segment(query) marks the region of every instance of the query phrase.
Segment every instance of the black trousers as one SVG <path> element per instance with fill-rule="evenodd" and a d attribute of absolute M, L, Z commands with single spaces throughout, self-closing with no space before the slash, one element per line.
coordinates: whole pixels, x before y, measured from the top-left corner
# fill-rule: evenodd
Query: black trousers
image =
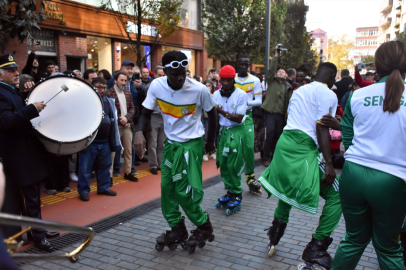
<path fill-rule="evenodd" d="M 264 116 L 264 122 L 266 129 L 266 138 L 264 143 L 263 154 L 263 159 L 266 160 L 271 160 L 273 156 L 275 150 L 276 144 L 283 131 L 283 129 L 285 125 L 285 119 L 284 115 L 280 114 L 268 113 L 270 112 L 265 111 Z"/>
<path fill-rule="evenodd" d="M 12 181 L 6 181 L 5 197 L 4 202 L 1 212 L 10 214 L 27 216 L 28 217 L 42 219 L 41 212 L 40 191 L 41 183 L 40 181 L 36 183 L 29 185 L 25 186 L 21 186 Z M 21 231 L 21 227 L 16 226 L 12 226 L 0 225 L 0 228 L 5 238 L 8 238 Z M 39 241 L 46 237 L 46 230 L 38 228 L 34 228 L 28 233 L 28 237 L 32 240 Z"/>
<path fill-rule="evenodd" d="M 48 159 L 51 165 L 51 174 L 44 179 L 45 187 L 48 191 L 53 189 L 59 191 L 63 190 L 64 188 L 69 187 L 70 180 L 69 175 L 69 158 L 71 157 L 67 155 L 63 156 L 58 156 L 52 153 L 48 153 Z"/>

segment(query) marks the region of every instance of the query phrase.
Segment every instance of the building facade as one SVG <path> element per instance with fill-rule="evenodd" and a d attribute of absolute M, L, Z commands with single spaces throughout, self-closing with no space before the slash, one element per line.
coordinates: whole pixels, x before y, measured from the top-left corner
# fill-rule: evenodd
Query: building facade
<path fill-rule="evenodd" d="M 402 7 L 406 2 L 405 0 L 384 0 L 380 5 L 380 11 L 381 15 L 379 23 L 379 30 L 378 45 L 388 41 L 395 40 L 398 33 L 406 31 L 406 16 L 404 11 Z"/>
<path fill-rule="evenodd" d="M 327 32 L 323 31 L 323 30 L 319 28 L 311 32 L 312 34 L 312 36 L 315 40 L 313 44 L 313 48 L 317 50 L 318 55 L 321 55 L 322 59 L 320 60 L 325 61 L 326 61 L 327 57 L 328 39 L 328 37 Z"/>
<path fill-rule="evenodd" d="M 129 43 L 126 31 L 130 32 L 132 39 L 136 41 L 136 34 L 131 33 L 131 28 L 135 25 L 128 24 L 125 30 L 116 18 L 106 11 L 97 11 L 101 0 L 57 0 L 49 1 L 37 0 L 38 9 L 41 2 L 45 4 L 45 15 L 47 19 L 40 24 L 41 30 L 34 30 L 22 45 L 14 40 L 9 42 L 6 52 L 15 52 L 19 64 L 22 69 L 33 46 L 36 42 L 40 42 L 42 48 L 36 52 L 40 65 L 40 69 L 44 69 L 44 63 L 48 60 L 52 60 L 60 67 L 60 71 L 79 69 L 83 72 L 87 68 L 98 70 L 105 69 L 112 73 L 120 68 L 123 61 L 130 60 L 136 63 L 137 58 Z M 190 63 L 188 68 L 193 75 L 197 74 L 205 78 L 211 68 L 220 69 L 220 61 L 209 57 L 204 49 L 204 36 L 200 28 L 201 10 L 200 12 L 201 0 L 185 0 L 181 7 L 181 19 L 180 28 L 173 34 L 162 39 L 159 44 L 153 46 L 154 40 L 154 31 L 155 27 L 147 22 L 142 21 L 141 50 L 142 55 L 150 53 L 146 63 L 152 71 L 161 60 L 164 53 L 171 50 L 180 50 L 188 56 Z"/>
<path fill-rule="evenodd" d="M 375 26 L 377 27 L 364 27 L 356 28 L 356 35 L 354 51 L 354 64 L 362 63 L 361 62 L 361 60 L 363 56 L 374 56 L 378 46 L 379 27 Z"/>

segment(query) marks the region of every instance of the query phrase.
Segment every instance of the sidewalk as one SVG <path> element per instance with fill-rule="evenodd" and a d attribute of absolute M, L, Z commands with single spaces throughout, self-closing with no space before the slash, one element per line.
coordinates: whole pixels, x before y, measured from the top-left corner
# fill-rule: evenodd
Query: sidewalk
<path fill-rule="evenodd" d="M 320 200 L 319 214 L 314 216 L 293 208 L 290 217 L 290 221 L 284 236 L 277 247 L 274 256 L 269 258 L 267 252 L 268 239 L 264 228 L 270 226 L 273 219 L 273 212 L 277 205 L 277 199 L 272 197 L 268 200 L 265 192 L 261 195 L 254 195 L 249 192 L 244 180 L 242 185 L 245 190 L 243 194 L 242 210 L 234 215 L 227 217 L 223 208 L 216 209 L 214 205 L 218 198 L 225 193 L 223 184 L 217 175 L 217 183 L 205 189 L 205 196 L 202 206 L 204 210 L 209 212 L 214 229 L 215 239 L 212 243 L 207 243 L 203 249 L 197 248 L 194 254 L 190 255 L 179 246 L 175 251 L 171 251 L 166 247 L 161 253 L 155 250 L 155 238 L 169 228 L 161 213 L 161 209 L 157 208 L 97 235 L 87 250 L 81 254 L 81 259 L 75 264 L 68 262 L 37 262 L 21 267 L 25 270 L 34 269 L 78 269 L 82 270 L 101 269 L 243 269 L 286 269 L 295 270 L 297 265 L 301 260 L 302 253 L 317 225 L 319 216 L 324 200 Z M 375 253 L 371 244 L 367 248 L 356 269 L 364 270 L 379 269 Z M 343 217 L 332 236 L 334 240 L 329 250 L 333 257 L 337 246 L 345 233 L 345 227 Z M 255 169 L 258 176 L 262 173 L 264 167 L 260 166 Z M 195 229 L 193 225 L 187 220 L 188 230 Z M 79 244 L 75 244 L 63 251 L 71 251 Z"/>

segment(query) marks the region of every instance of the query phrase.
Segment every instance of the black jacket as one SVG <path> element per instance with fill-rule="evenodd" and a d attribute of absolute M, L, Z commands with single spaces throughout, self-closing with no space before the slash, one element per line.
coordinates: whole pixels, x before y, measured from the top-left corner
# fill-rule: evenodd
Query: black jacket
<path fill-rule="evenodd" d="M 35 53 L 31 52 L 29 56 L 28 57 L 27 62 L 25 66 L 22 71 L 22 74 L 26 74 L 29 75 L 34 78 L 34 82 L 37 83 L 42 79 L 40 78 L 44 78 L 48 77 L 46 74 L 42 72 L 37 69 L 37 73 L 33 72 L 32 68 L 33 66 L 33 62 L 35 58 Z"/>
<path fill-rule="evenodd" d="M 353 81 L 354 80 L 350 77 L 347 77 L 343 78 L 339 81 L 335 83 L 337 90 L 333 91 L 335 92 L 337 96 L 338 102 L 340 102 L 342 98 L 349 90 L 349 86 Z"/>
<path fill-rule="evenodd" d="M 32 104 L 25 106 L 24 97 L 23 93 L 11 86 L 0 82 L 0 156 L 3 160 L 4 169 L 6 177 L 6 182 L 11 181 L 22 186 L 29 185 L 40 181 L 48 175 L 49 171 L 48 164 L 46 158 L 46 151 L 43 145 L 34 134 L 30 120 L 39 116 L 39 114 L 35 106 Z"/>

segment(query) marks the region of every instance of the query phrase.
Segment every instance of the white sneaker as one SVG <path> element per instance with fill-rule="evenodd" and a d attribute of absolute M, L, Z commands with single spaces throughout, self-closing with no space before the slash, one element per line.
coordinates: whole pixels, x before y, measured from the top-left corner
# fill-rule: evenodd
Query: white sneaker
<path fill-rule="evenodd" d="M 213 152 L 210 156 L 210 158 L 216 160 L 216 154 L 214 153 Z"/>
<path fill-rule="evenodd" d="M 207 154 L 204 154 L 203 157 L 203 161 L 208 161 L 208 157 Z"/>
<path fill-rule="evenodd" d="M 78 177 L 77 176 L 74 172 L 69 174 L 71 181 L 76 182 L 78 181 Z"/>

